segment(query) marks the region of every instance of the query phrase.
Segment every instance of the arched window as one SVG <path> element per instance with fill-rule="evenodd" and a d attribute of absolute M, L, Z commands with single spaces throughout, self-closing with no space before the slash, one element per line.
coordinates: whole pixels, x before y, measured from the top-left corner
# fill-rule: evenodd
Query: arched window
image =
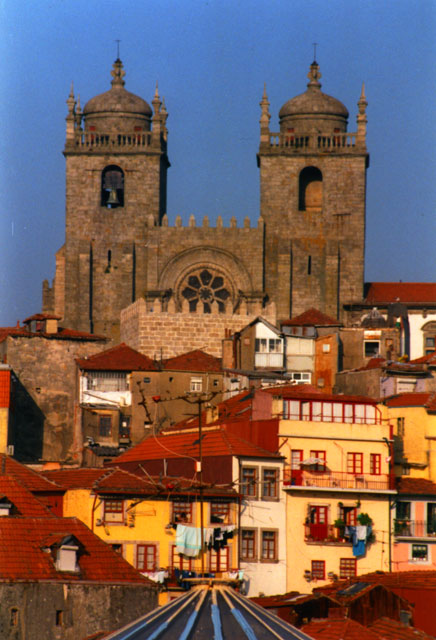
<path fill-rule="evenodd" d="M 121 168 L 114 165 L 106 166 L 102 172 L 101 181 L 101 206 L 108 208 L 124 207 L 124 174 Z"/>
<path fill-rule="evenodd" d="M 299 179 L 299 210 L 304 211 L 320 211 L 322 207 L 322 198 L 323 194 L 322 183 L 322 174 L 320 170 L 315 167 L 306 167 L 301 171 Z"/>
<path fill-rule="evenodd" d="M 436 321 L 430 321 L 425 324 L 422 328 L 423 336 L 424 340 L 423 351 L 424 355 L 427 355 L 436 351 Z"/>

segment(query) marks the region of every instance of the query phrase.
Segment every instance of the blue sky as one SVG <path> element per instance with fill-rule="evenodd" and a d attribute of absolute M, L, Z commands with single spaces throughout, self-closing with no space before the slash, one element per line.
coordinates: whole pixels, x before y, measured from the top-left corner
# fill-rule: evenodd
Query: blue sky
<path fill-rule="evenodd" d="M 110 87 L 110 70 L 116 55 L 116 38 L 121 40 L 120 56 L 126 69 L 126 88 L 151 102 L 156 81 L 167 105 L 169 137 L 168 214 L 171 223 L 179 213 L 186 222 L 190 214 L 215 220 L 216 216 L 258 219 L 259 189 L 256 155 L 259 139 L 259 102 L 266 82 L 272 117 L 271 130 L 278 130 L 278 111 L 284 102 L 305 90 L 315 41 L 324 91 L 342 100 L 350 112 L 349 130 L 354 132 L 361 85 L 365 81 L 368 103 L 368 146 L 371 155 L 367 194 L 366 281 L 434 281 L 436 277 L 436 133 L 435 118 L 436 0 L 153 0 L 0 0 L 0 91 L 0 135 L 2 140 L 0 242 L 0 326 L 10 325 L 41 310 L 41 281 L 54 278 L 55 252 L 64 243 L 64 148 L 66 103 L 72 80 L 83 103 Z"/>

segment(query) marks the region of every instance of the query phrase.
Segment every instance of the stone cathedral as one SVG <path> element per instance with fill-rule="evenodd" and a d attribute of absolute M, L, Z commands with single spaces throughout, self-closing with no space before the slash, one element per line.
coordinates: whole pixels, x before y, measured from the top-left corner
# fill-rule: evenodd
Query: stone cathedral
<path fill-rule="evenodd" d="M 197 326 L 208 326 L 209 335 L 218 326 L 228 334 L 243 327 L 252 319 L 261 314 L 275 322 L 297 315 L 312 306 L 333 317 L 342 318 L 343 303 L 362 299 L 364 271 L 365 210 L 366 172 L 369 159 L 366 147 L 366 101 L 363 88 L 358 104 L 357 127 L 354 133 L 347 132 L 348 111 L 340 101 L 321 91 L 319 66 L 315 60 L 310 67 L 306 91 L 287 101 L 279 111 L 279 132 L 270 131 L 269 102 L 265 90 L 260 103 L 260 141 L 257 160 L 260 171 L 260 218 L 254 225 L 247 217 L 239 228 L 234 218 L 226 227 L 219 216 L 214 227 L 206 216 L 199 225 L 192 216 L 185 228 L 178 216 L 171 227 L 166 214 L 167 171 L 170 166 L 168 155 L 167 110 L 157 91 L 150 104 L 126 90 L 122 63 L 118 58 L 113 65 L 110 90 L 89 100 L 82 110 L 72 91 L 67 101 L 65 157 L 66 161 L 66 224 L 65 245 L 56 253 L 56 270 L 52 288 L 46 280 L 43 285 L 43 312 L 58 314 L 66 327 L 110 336 L 117 341 L 120 337 L 139 348 L 132 336 L 163 318 L 177 320 L 181 329 L 192 321 L 190 331 L 195 335 Z"/>

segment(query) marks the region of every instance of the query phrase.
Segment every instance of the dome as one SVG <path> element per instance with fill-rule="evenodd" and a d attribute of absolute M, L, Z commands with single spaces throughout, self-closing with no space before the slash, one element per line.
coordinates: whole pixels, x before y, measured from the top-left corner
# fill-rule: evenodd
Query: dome
<path fill-rule="evenodd" d="M 305 92 L 289 100 L 283 105 L 279 113 L 281 130 L 293 129 L 306 132 L 313 131 L 326 132 L 335 130 L 346 131 L 349 113 L 345 106 L 337 99 L 322 92 L 321 88 L 319 66 L 315 60 L 311 66 L 308 76 L 309 82 Z"/>
<path fill-rule="evenodd" d="M 143 99 L 128 91 L 124 87 L 124 77 L 125 73 L 121 60 L 117 59 L 114 63 L 111 75 L 113 76 L 111 89 L 90 99 L 86 104 L 83 110 L 83 114 L 85 118 L 85 128 L 95 125 L 96 130 L 102 131 L 105 129 L 119 128 L 121 123 L 120 120 L 124 120 L 122 128 L 124 130 L 139 126 L 143 129 L 150 130 L 150 121 L 152 114 L 152 110 L 149 104 Z"/>

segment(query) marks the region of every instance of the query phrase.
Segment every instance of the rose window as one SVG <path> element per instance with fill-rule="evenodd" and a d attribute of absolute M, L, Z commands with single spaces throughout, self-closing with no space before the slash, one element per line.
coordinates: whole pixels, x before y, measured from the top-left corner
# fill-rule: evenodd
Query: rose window
<path fill-rule="evenodd" d="M 224 312 L 225 308 L 225 302 L 230 296 L 229 288 L 226 284 L 222 275 L 212 269 L 203 268 L 191 273 L 182 284 L 181 291 L 181 295 L 189 301 L 189 311 L 196 311 L 199 305 L 203 305 L 203 313 L 211 313 L 211 305 L 214 301 L 218 303 L 219 312 Z"/>

